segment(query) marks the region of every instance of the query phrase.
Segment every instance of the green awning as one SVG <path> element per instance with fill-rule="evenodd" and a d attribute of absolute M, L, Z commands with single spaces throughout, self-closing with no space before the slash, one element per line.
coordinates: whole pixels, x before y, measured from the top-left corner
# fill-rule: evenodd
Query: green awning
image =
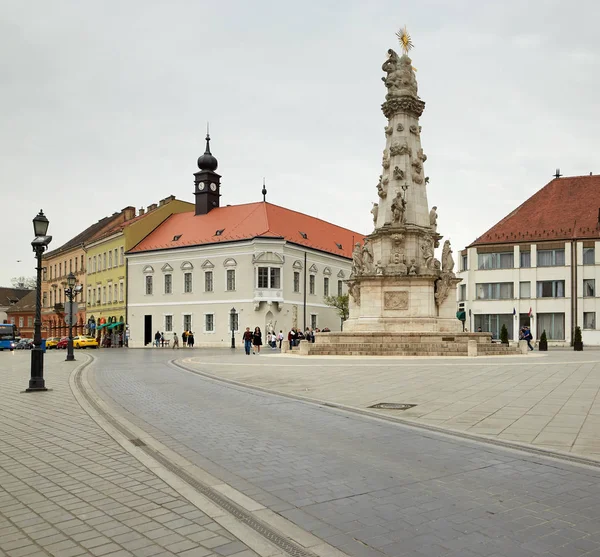
<path fill-rule="evenodd" d="M 112 329 L 118 326 L 124 325 L 124 322 L 118 322 L 116 323 L 112 323 L 109 325 L 108 326 L 109 329 Z"/>
<path fill-rule="evenodd" d="M 108 326 L 108 324 L 106 323 L 99 325 L 95 328 L 98 330 L 102 329 L 103 328 Z"/>

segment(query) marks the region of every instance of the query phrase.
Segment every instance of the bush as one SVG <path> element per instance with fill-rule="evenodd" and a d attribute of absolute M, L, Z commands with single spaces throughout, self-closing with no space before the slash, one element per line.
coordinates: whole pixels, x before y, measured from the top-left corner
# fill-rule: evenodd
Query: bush
<path fill-rule="evenodd" d="M 581 351 L 583 350 L 583 346 L 581 329 L 578 325 L 575 328 L 573 344 L 575 352 L 576 351 Z"/>
<path fill-rule="evenodd" d="M 506 326 L 503 324 L 501 329 L 500 336 L 501 343 L 504 344 L 508 345 L 509 343 L 508 332 Z"/>
<path fill-rule="evenodd" d="M 542 351 L 547 351 L 548 347 L 547 342 L 547 337 L 546 332 L 547 331 L 543 330 L 539 343 L 539 350 Z"/>

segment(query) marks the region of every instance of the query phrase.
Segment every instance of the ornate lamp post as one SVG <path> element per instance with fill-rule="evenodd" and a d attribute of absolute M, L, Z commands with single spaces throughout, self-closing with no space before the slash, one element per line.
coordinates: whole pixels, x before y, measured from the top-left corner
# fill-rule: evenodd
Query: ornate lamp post
<path fill-rule="evenodd" d="M 231 336 L 231 348 L 235 350 L 235 323 L 236 311 L 234 307 L 230 310 L 230 314 Z"/>
<path fill-rule="evenodd" d="M 33 220 L 34 231 L 35 237 L 31 244 L 36 255 L 37 264 L 36 289 L 36 308 L 34 324 L 34 346 L 31 352 L 31 368 L 29 386 L 25 392 L 46 391 L 45 383 L 43 373 L 43 356 L 41 332 L 41 299 L 42 277 L 42 255 L 51 241 L 53 236 L 46 236 L 49 226 L 49 222 L 41 209 L 39 213 Z"/>
<path fill-rule="evenodd" d="M 69 319 L 68 323 L 69 329 L 69 337 L 67 347 L 67 352 L 66 361 L 75 361 L 73 350 L 73 308 L 74 298 L 76 297 L 77 293 L 81 291 L 81 285 L 76 285 L 76 277 L 71 271 L 67 278 L 67 287 L 64 291 L 66 296 L 69 301 Z"/>

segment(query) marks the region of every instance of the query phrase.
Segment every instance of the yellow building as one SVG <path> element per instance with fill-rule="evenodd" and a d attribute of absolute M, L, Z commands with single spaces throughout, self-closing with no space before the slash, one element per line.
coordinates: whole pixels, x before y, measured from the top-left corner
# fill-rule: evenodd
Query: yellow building
<path fill-rule="evenodd" d="M 101 336 L 105 339 L 110 339 L 111 343 L 120 343 L 124 340 L 123 335 L 127 321 L 127 262 L 124 255 L 171 215 L 194 210 L 194 204 L 178 200 L 173 196 L 169 196 L 158 203 L 150 205 L 145 211 L 142 207 L 136 217 L 134 207 L 125 208 L 125 220 L 110 228 L 85 246 L 87 259 L 87 295 L 86 320 L 89 333 L 95 336 Z"/>

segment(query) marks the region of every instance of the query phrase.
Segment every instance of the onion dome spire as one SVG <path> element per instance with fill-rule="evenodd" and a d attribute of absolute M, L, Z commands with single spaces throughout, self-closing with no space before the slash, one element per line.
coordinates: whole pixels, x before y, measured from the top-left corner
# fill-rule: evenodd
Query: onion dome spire
<path fill-rule="evenodd" d="M 200 170 L 205 170 L 214 172 L 218 167 L 218 163 L 217 159 L 213 156 L 210 150 L 210 137 L 207 123 L 206 148 L 204 154 L 199 157 L 197 163 Z"/>

